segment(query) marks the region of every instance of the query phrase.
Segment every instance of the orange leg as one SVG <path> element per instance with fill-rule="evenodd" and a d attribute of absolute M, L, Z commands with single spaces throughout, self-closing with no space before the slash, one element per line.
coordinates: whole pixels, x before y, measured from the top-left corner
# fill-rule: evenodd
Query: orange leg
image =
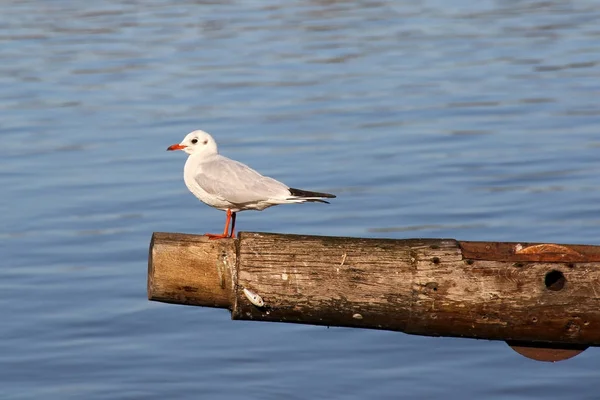
<path fill-rule="evenodd" d="M 231 210 L 228 209 L 227 212 L 225 226 L 223 234 L 213 234 L 207 233 L 203 236 L 208 236 L 210 240 L 211 239 L 220 239 L 229 237 L 228 233 L 229 231 L 229 226 L 232 215 Z M 235 213 L 233 213 L 234 217 L 234 222 L 235 220 Z"/>
<path fill-rule="evenodd" d="M 232 222 L 231 233 L 229 237 L 231 238 L 235 238 L 235 229 L 236 217 L 236 213 L 234 212 L 232 212 L 231 215 Z"/>

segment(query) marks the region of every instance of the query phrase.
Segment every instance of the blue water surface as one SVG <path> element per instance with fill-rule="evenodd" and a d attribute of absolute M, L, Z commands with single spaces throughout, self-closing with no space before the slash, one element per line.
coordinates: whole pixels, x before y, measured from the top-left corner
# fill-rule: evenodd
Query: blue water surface
<path fill-rule="evenodd" d="M 146 300 L 146 266 L 148 243 L 153 231 L 200 233 L 222 230 L 224 214 L 199 203 L 186 189 L 182 181 L 183 154 L 166 153 L 165 148 L 196 128 L 212 132 L 222 152 L 294 187 L 338 194 L 332 205 L 311 204 L 275 207 L 262 212 L 240 213 L 239 230 L 368 237 L 448 237 L 466 240 L 555 242 L 598 244 L 600 191 L 600 24 L 599 1 L 325 1 L 145 1 L 105 0 L 93 2 L 6 0 L 0 11 L 0 310 L 0 399 L 399 399 L 598 399 L 600 384 L 597 348 L 557 364 L 533 362 L 514 353 L 502 342 L 419 337 L 392 332 L 230 321 L 228 311 L 154 303 Z"/>

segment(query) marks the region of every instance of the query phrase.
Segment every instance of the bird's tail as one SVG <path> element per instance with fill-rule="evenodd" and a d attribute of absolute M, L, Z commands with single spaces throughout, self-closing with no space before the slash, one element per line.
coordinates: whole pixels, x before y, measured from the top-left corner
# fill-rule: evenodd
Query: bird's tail
<path fill-rule="evenodd" d="M 289 192 L 293 197 L 289 200 L 300 200 L 304 202 L 318 202 L 330 204 L 321 198 L 336 198 L 336 196 L 332 194 L 327 193 L 315 192 L 298 189 L 293 188 L 289 188 Z"/>

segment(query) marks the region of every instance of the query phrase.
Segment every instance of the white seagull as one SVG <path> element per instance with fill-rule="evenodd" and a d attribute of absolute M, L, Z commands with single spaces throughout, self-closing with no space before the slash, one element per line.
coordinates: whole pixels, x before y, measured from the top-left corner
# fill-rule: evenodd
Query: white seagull
<path fill-rule="evenodd" d="M 201 130 L 196 130 L 186 135 L 181 143 L 172 145 L 167 150 L 182 150 L 189 155 L 184 167 L 184 180 L 187 187 L 199 200 L 212 207 L 225 211 L 227 215 L 223 234 L 204 234 L 212 239 L 229 238 L 235 237 L 234 231 L 237 212 L 247 210 L 262 210 L 271 206 L 290 203 L 318 202 L 329 203 L 322 198 L 336 198 L 331 194 L 308 191 L 292 188 L 272 178 L 264 176 L 246 165 L 218 154 L 217 145 L 212 136 Z M 231 232 L 228 231 L 231 220 Z"/>

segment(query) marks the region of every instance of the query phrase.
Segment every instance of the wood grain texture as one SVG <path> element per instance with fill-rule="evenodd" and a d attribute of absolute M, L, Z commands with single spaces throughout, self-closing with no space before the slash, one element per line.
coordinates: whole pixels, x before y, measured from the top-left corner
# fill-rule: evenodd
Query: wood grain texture
<path fill-rule="evenodd" d="M 512 263 L 479 260 L 468 263 L 463 260 L 450 260 L 440 257 L 440 263 L 420 261 L 416 281 L 419 293 L 413 312 L 418 318 L 408 327 L 407 332 L 412 333 L 445 336 L 454 336 L 504 340 L 536 341 L 600 345 L 600 304 L 598 280 L 600 270 L 597 265 L 581 264 L 574 267 L 552 263 Z M 565 281 L 564 286 L 558 290 L 549 289 L 546 285 L 546 276 L 550 273 L 562 273 Z"/>
<path fill-rule="evenodd" d="M 236 248 L 234 239 L 211 240 L 203 236 L 172 233 L 165 233 L 155 232 L 152 237 L 150 245 L 148 265 L 148 299 L 158 301 L 181 304 L 225 308 L 229 308 L 233 301 L 233 282 L 236 269 Z"/>
<path fill-rule="evenodd" d="M 255 319 L 329 325 L 377 328 L 404 331 L 410 316 L 410 305 L 413 299 L 411 284 L 413 272 L 410 262 L 410 246 L 405 243 L 399 245 L 395 240 L 384 240 L 248 233 L 240 234 L 239 254 L 238 287 L 247 288 L 260 295 L 267 304 L 267 309 L 261 310 L 251 304 L 241 291 L 237 292 L 232 315 L 233 319 Z M 415 241 L 415 245 L 423 242 Z"/>
<path fill-rule="evenodd" d="M 544 244 L 524 244 L 515 251 L 515 243 L 459 242 L 452 239 L 422 239 L 400 240 L 287 235 L 242 232 L 237 240 L 210 241 L 202 236 L 158 233 L 154 235 L 150 253 L 148 291 L 150 299 L 176 303 L 231 308 L 233 319 L 242 319 L 384 329 L 429 336 L 450 336 L 515 341 L 522 343 L 547 343 L 590 346 L 600 346 L 600 262 L 594 261 L 600 247 L 592 246 Z"/>
<path fill-rule="evenodd" d="M 419 335 L 467 337 L 497 340 L 512 340 L 600 345 L 600 300 L 599 294 L 600 267 L 594 263 L 564 263 L 508 262 L 465 259 L 458 241 L 447 239 L 404 240 L 365 239 L 244 233 L 240 238 L 238 285 L 249 289 L 261 296 L 266 307 L 256 308 L 238 291 L 232 314 L 234 319 L 249 319 L 396 330 Z M 558 274 L 564 281 L 560 289 L 548 288 L 547 274 Z"/>
<path fill-rule="evenodd" d="M 562 245 L 538 243 L 496 242 L 482 242 L 463 241 L 459 242 L 464 259 L 472 259 L 509 262 L 530 261 L 563 262 L 600 262 L 600 246 L 568 244 Z"/>

